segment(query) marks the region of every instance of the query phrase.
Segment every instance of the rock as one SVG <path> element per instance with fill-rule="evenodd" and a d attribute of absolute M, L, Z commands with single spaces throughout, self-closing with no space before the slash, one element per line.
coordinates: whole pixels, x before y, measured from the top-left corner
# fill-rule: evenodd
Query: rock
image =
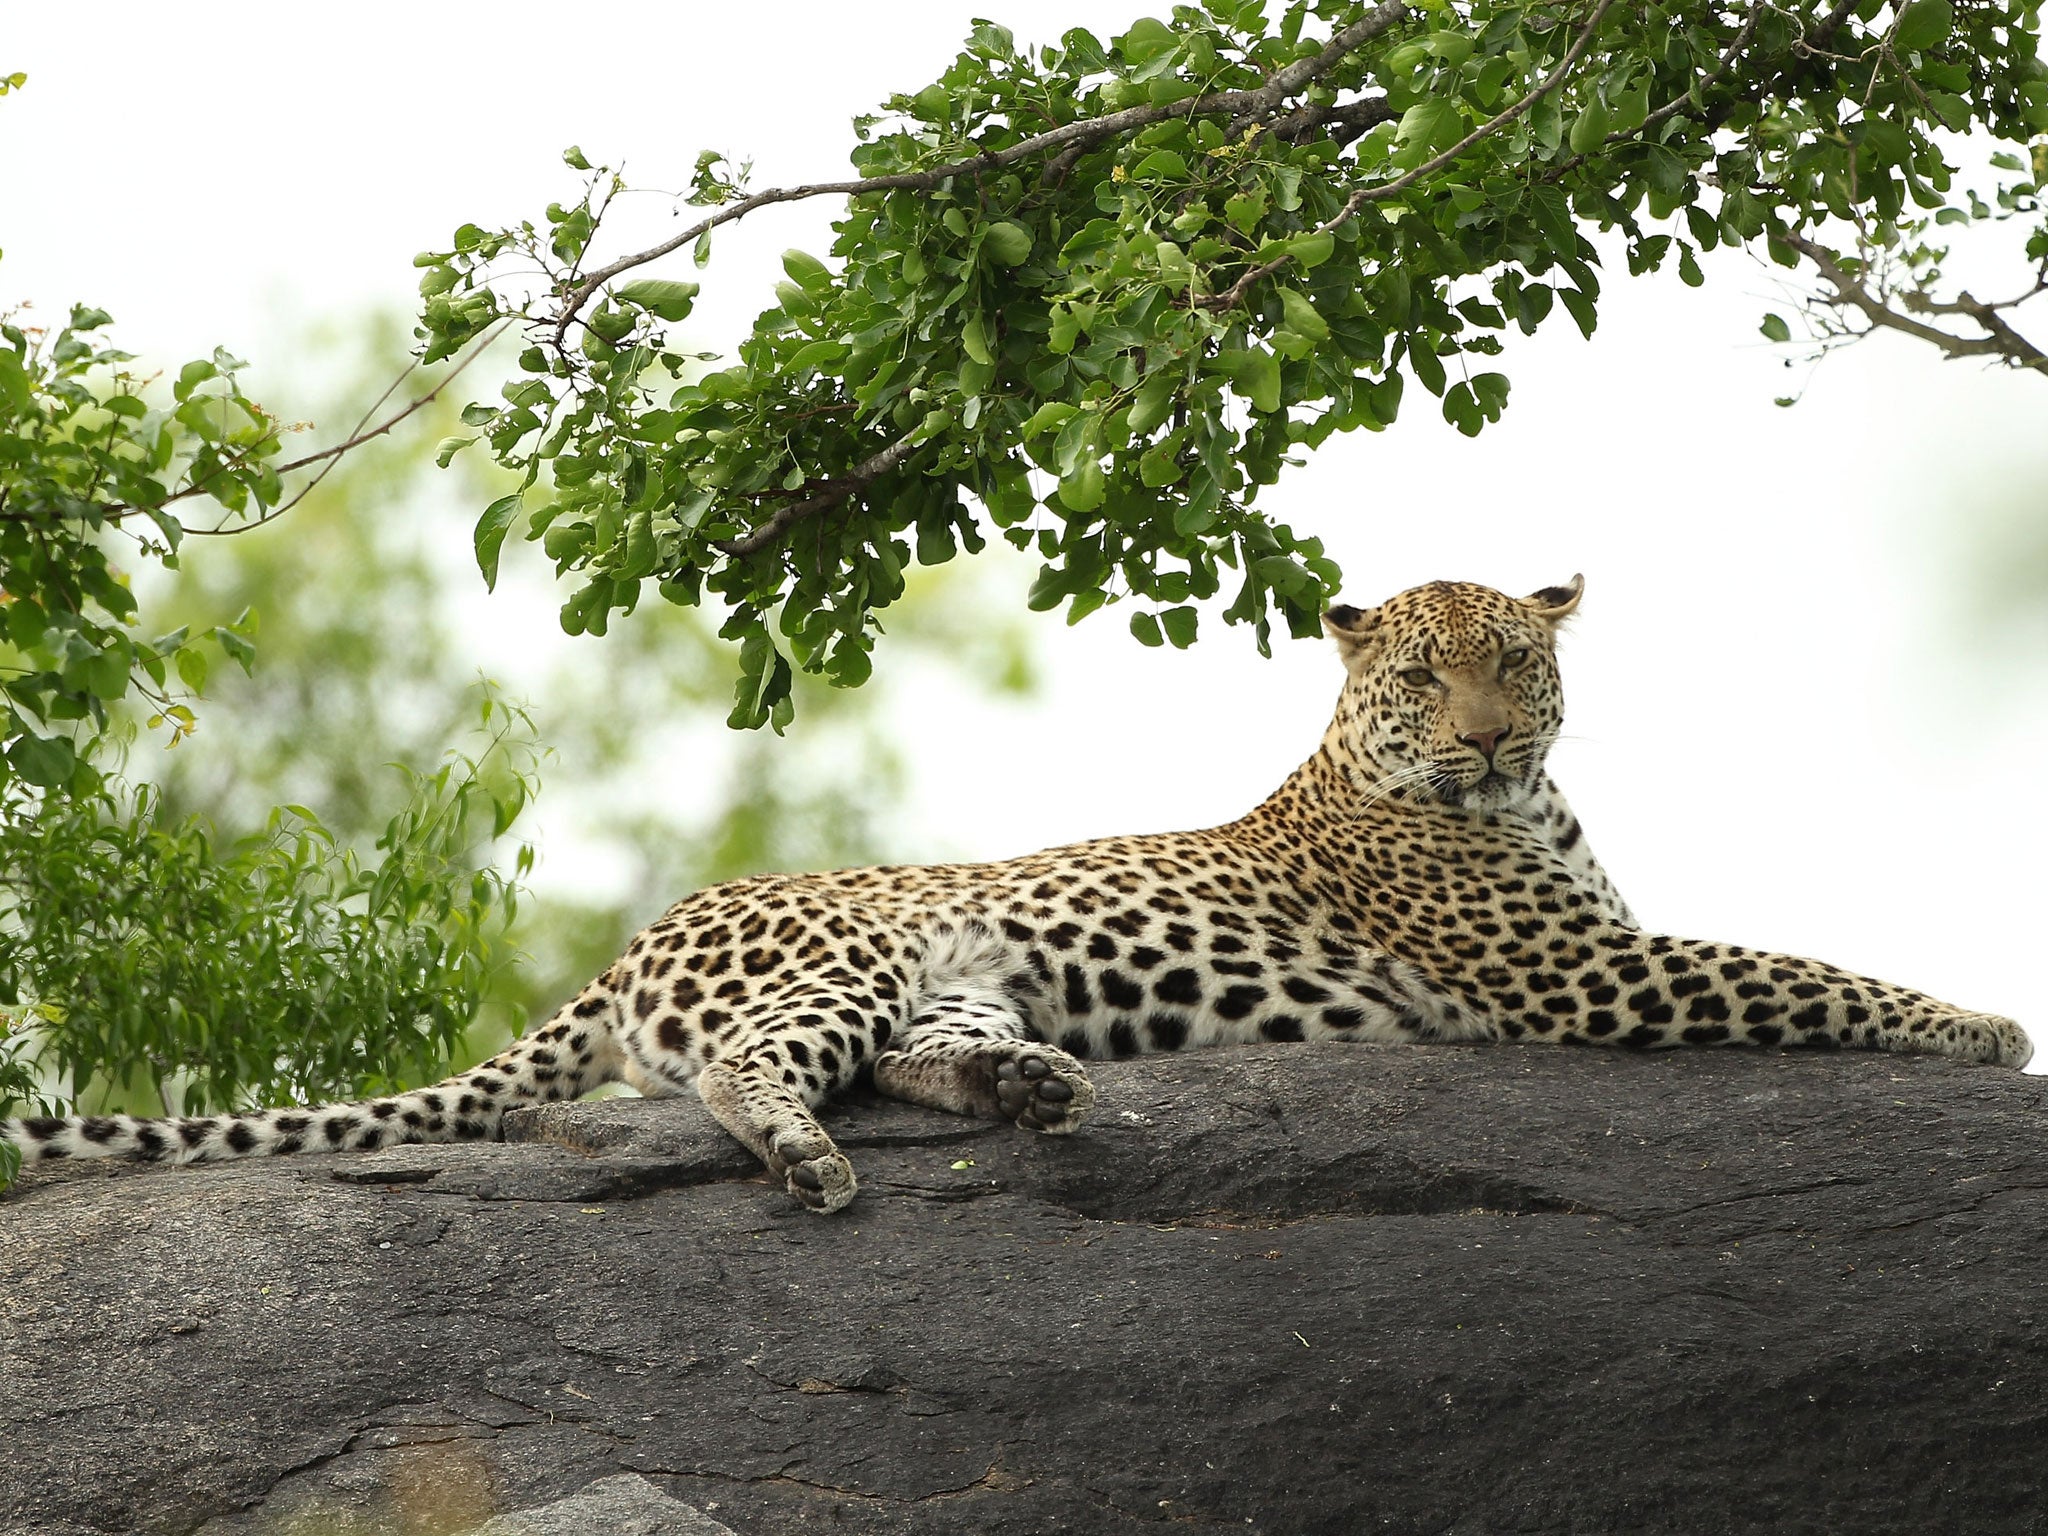
<path fill-rule="evenodd" d="M 624 1474 L 597 1481 L 578 1494 L 541 1506 L 493 1518 L 465 1536 L 648 1536 L 735 1536 L 729 1528 L 668 1497 L 641 1476 Z"/>
<path fill-rule="evenodd" d="M 803 1213 L 691 1102 L 612 1100 L 520 1112 L 509 1143 L 177 1168 L 87 1165 L 32 1172 L 0 1204 L 0 1531 L 4 1536 L 508 1533 L 578 1498 L 638 1499 L 633 1519 L 705 1519 L 739 1534 L 1144 1533 L 1170 1522 L 1252 1535 L 2035 1531 L 2048 1504 L 2048 1165 L 2041 1080 L 1936 1060 L 1865 1055 L 1282 1046 L 1097 1064 L 1101 1104 L 1080 1135 L 1052 1139 L 877 1101 L 849 1103 L 830 1123 L 863 1180 L 856 1204 L 832 1219 Z"/>

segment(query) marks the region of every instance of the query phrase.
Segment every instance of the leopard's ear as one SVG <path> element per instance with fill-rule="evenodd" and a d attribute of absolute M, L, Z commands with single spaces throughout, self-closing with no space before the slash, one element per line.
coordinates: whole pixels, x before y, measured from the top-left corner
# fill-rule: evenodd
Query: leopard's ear
<path fill-rule="evenodd" d="M 1381 616 L 1378 609 L 1361 610 L 1347 605 L 1336 605 L 1324 614 L 1324 629 L 1337 642 L 1340 655 L 1348 670 L 1355 672 L 1371 661 L 1378 651 L 1381 643 Z"/>
<path fill-rule="evenodd" d="M 1576 573 L 1566 585 L 1542 588 L 1519 601 L 1533 611 L 1535 616 L 1555 625 L 1570 617 L 1578 606 L 1584 589 L 1584 576 Z"/>

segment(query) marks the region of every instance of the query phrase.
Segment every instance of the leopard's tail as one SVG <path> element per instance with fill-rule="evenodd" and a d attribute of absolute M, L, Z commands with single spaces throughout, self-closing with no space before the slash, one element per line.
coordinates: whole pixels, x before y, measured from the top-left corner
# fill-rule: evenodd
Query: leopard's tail
<path fill-rule="evenodd" d="M 506 1111 L 529 1104 L 570 1099 L 618 1078 L 621 1060 L 614 1024 L 618 1005 L 607 978 L 599 978 L 538 1029 L 488 1061 L 429 1087 L 359 1102 L 174 1118 L 141 1118 L 124 1115 L 0 1120 L 0 1139 L 20 1147 L 24 1164 L 70 1157 L 129 1157 L 180 1162 L 323 1151 L 367 1150 L 402 1143 L 498 1140 Z"/>

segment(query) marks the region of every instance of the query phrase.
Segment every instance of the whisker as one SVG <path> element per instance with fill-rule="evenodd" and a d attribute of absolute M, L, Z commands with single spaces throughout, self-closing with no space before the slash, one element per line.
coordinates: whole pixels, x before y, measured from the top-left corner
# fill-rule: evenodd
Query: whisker
<path fill-rule="evenodd" d="M 1369 809 L 1399 790 L 1419 781 L 1431 779 L 1439 770 L 1432 761 L 1407 766 L 1384 775 L 1368 784 L 1362 785 L 1362 793 L 1350 819 L 1354 823 Z M 1352 776 L 1355 784 L 1363 780 L 1363 775 L 1354 770 Z"/>

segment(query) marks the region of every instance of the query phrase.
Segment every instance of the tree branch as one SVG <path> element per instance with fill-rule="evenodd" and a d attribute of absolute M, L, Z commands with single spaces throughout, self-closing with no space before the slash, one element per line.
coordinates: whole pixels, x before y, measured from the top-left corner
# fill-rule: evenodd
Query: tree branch
<path fill-rule="evenodd" d="M 1275 121 L 1269 128 L 1274 137 L 1292 143 L 1299 143 L 1319 131 L 1338 144 L 1348 144 L 1379 123 L 1392 120 L 1397 116 L 1383 95 L 1356 99 L 1347 103 L 1326 106 L 1311 103 Z"/>
<path fill-rule="evenodd" d="M 1060 126 L 1005 147 L 927 170 L 767 190 L 735 201 L 662 243 L 617 260 L 588 274 L 565 298 L 553 332 L 558 348 L 581 309 L 604 283 L 625 272 L 666 256 L 717 228 L 766 206 L 822 196 L 851 196 L 891 190 L 931 190 L 952 177 L 994 170 L 1051 149 L 1061 151 L 1045 169 L 1047 179 L 1065 170 L 1079 154 L 1104 139 L 1172 118 L 1226 113 L 1255 116 L 1270 114 L 1286 99 L 1334 68 L 1353 50 L 1390 29 L 1411 14 L 1406 0 L 1387 0 L 1358 21 L 1338 32 L 1318 54 L 1276 70 L 1256 89 L 1212 93 L 1181 102 L 1130 108 Z"/>
<path fill-rule="evenodd" d="M 1753 36 L 1765 12 L 1765 7 L 1759 3 L 1718 58 L 1716 64 L 1697 81 L 1696 88 L 1702 92 L 1726 73 Z M 1634 136 L 1676 114 L 1690 103 L 1690 93 L 1680 96 L 1647 114 L 1642 124 L 1629 134 L 1616 133 L 1609 135 L 1607 142 Z M 1839 16 L 1825 30 L 1830 37 L 1839 23 Z M 1843 16 L 1856 0 L 1844 0 Z"/>
<path fill-rule="evenodd" d="M 760 525 L 745 534 L 729 540 L 713 541 L 713 546 L 732 558 L 742 558 L 770 545 L 796 523 L 832 507 L 909 459 L 918 443 L 910 436 L 892 443 L 853 467 L 846 475 L 815 483 L 816 490 L 803 500 L 786 504 Z"/>
<path fill-rule="evenodd" d="M 1470 148 L 1516 120 L 1561 84 L 1587 49 L 1595 32 L 1616 0 L 1601 0 L 1565 55 L 1546 78 L 1529 93 L 1441 153 L 1388 182 L 1355 190 L 1338 212 L 1310 233 L 1328 233 L 1347 222 L 1367 203 L 1386 200 L 1457 159 Z M 1285 255 L 1246 271 L 1223 293 L 1198 300 L 1204 307 L 1222 311 L 1236 306 L 1250 287 L 1281 269 L 1293 257 Z"/>
<path fill-rule="evenodd" d="M 1997 311 L 2010 306 L 1985 303 L 1963 293 L 1954 301 L 1924 303 L 1925 312 L 1964 315 L 1985 329 L 1983 337 L 1962 337 L 1896 310 L 1857 276 L 1847 271 L 1827 248 L 1795 232 L 1782 235 L 1783 240 L 1811 262 L 1836 293 L 1832 299 L 1823 297 L 1820 302 L 1852 308 L 1861 313 L 1871 326 L 1895 330 L 1930 343 L 1952 359 L 1989 356 L 2002 359 L 2010 366 L 2048 374 L 2048 354 L 2014 329 Z"/>

